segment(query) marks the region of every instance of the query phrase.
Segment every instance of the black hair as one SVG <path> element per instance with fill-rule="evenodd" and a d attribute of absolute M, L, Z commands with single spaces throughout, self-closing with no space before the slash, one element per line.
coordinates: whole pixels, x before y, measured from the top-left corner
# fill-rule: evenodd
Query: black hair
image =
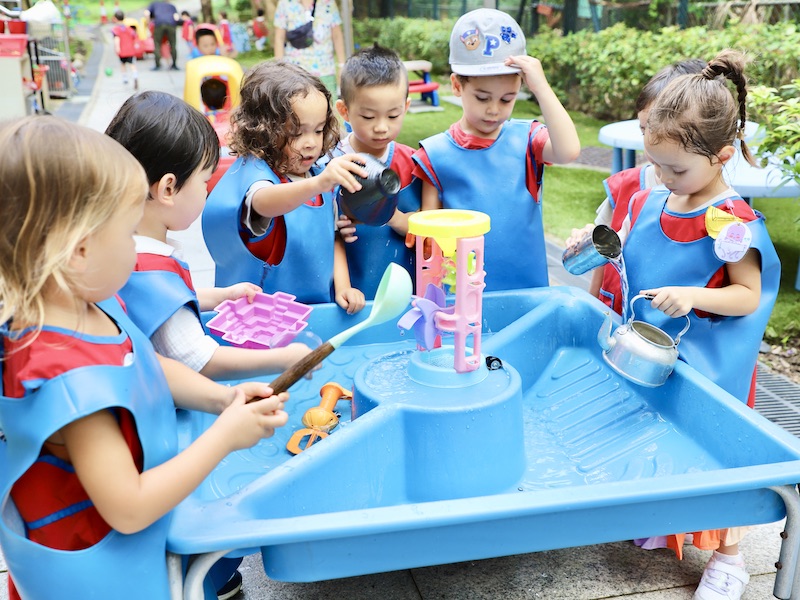
<path fill-rule="evenodd" d="M 166 93 L 157 91 L 146 91 L 127 98 L 104 132 L 125 147 L 143 166 L 147 175 L 149 185 L 156 183 L 167 173 L 173 173 L 176 177 L 176 190 L 180 189 L 197 169 L 216 168 L 219 161 L 219 138 L 206 117 L 181 99 Z"/>
<path fill-rule="evenodd" d="M 257 16 L 260 17 L 265 15 L 265 13 L 264 9 L 259 8 L 258 10 L 257 8 Z"/>
<path fill-rule="evenodd" d="M 650 107 L 663 89 L 674 79 L 682 75 L 693 74 L 700 73 L 707 65 L 707 61 L 697 58 L 680 61 L 665 67 L 660 70 L 645 84 L 637 98 L 635 104 L 635 110 L 637 114 L 642 111 Z"/>
<path fill-rule="evenodd" d="M 209 110 L 221 110 L 224 106 L 227 99 L 228 92 L 228 88 L 227 84 L 218 78 L 214 77 L 210 77 L 201 84 L 200 88 L 201 98 L 203 102 Z"/>
<path fill-rule="evenodd" d="M 206 36 L 213 36 L 216 42 L 216 36 L 215 31 L 206 27 L 202 27 L 197 29 L 194 34 L 195 43 L 199 42 L 200 38 Z"/>
<path fill-rule="evenodd" d="M 119 21 L 123 21 L 124 19 L 124 12 L 121 10 L 117 10 L 114 14 L 114 18 Z"/>
<path fill-rule="evenodd" d="M 371 47 L 365 48 L 351 56 L 346 62 L 341 72 L 341 96 L 346 105 L 352 102 L 358 89 L 365 87 L 405 84 L 407 97 L 408 83 L 408 76 L 404 65 L 397 53 L 393 50 L 381 46 L 376 43 Z"/>

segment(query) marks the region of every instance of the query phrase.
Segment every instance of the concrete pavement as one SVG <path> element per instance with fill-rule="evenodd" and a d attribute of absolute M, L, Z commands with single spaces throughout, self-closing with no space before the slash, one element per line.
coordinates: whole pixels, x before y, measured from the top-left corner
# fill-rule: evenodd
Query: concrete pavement
<path fill-rule="evenodd" d="M 610 544 L 550 551 L 471 562 L 430 567 L 315 583 L 300 584 L 271 581 L 265 577 L 259 554 L 247 557 L 242 566 L 245 584 L 241 598 L 282 600 L 333 599 L 364 600 L 378 598 L 387 600 L 484 599 L 594 600 L 616 598 L 643 600 L 690 600 L 710 553 L 687 546 L 684 561 L 677 561 L 670 550 L 643 551 L 627 541 Z M 130 83 L 124 85 L 119 70 L 119 63 L 110 44 L 106 43 L 99 51 L 96 82 L 91 91 L 74 98 L 64 116 L 92 128 L 103 131 L 125 99 L 134 92 Z M 781 523 L 754 527 L 741 545 L 751 579 L 743 600 L 770 599 L 780 542 Z M 204 246 L 198 222 L 189 230 L 174 237 L 182 243 L 197 286 L 213 285 L 213 263 Z M 150 71 L 153 60 L 140 61 L 140 90 L 159 90 L 183 97 L 183 71 Z M 551 241 L 548 252 L 552 283 L 586 286 L 586 278 L 572 278 L 560 267 L 560 247 Z M 7 598 L 5 578 L 0 578 L 0 600 Z M 184 67 L 186 56 L 179 47 L 179 66 Z M 104 74 L 106 66 L 114 69 L 111 77 Z M 521 531 L 518 535 L 534 535 Z"/>

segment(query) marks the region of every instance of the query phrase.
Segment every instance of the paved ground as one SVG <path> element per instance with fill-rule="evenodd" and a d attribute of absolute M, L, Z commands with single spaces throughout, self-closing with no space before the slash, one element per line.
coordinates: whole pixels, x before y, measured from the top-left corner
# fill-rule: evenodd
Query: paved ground
<path fill-rule="evenodd" d="M 271 581 L 266 578 L 258 555 L 246 558 L 242 568 L 246 582 L 242 598 L 285 600 L 315 599 L 382 600 L 487 599 L 594 600 L 616 598 L 643 600 L 687 600 L 691 598 L 709 554 L 687 546 L 684 561 L 678 561 L 666 550 L 643 551 L 627 541 L 614 543 L 424 568 L 316 583 L 294 584 Z M 122 83 L 116 58 L 107 46 L 98 48 L 87 67 L 86 77 L 77 97 L 57 108 L 57 114 L 99 130 L 103 130 L 132 89 Z M 754 527 L 741 546 L 752 578 L 743 600 L 763 600 L 770 597 L 779 550 L 781 523 Z M 197 225 L 178 237 L 183 244 L 197 284 L 208 285 L 213 281 L 213 266 L 203 244 Z M 152 59 L 141 64 L 140 89 L 158 89 L 183 96 L 183 72 L 151 71 Z M 586 286 L 586 279 L 569 276 L 560 265 L 561 248 L 552 241 L 548 250 L 552 283 Z M 590 166 L 601 167 L 610 165 L 610 154 L 592 150 L 584 159 Z M 5 578 L 0 580 L 0 600 L 6 600 Z M 110 78 L 103 74 L 107 66 L 114 70 Z M 94 86 L 92 73 L 100 73 Z M 535 535 L 521 530 L 520 535 Z M 186 60 L 182 54 L 179 65 Z"/>

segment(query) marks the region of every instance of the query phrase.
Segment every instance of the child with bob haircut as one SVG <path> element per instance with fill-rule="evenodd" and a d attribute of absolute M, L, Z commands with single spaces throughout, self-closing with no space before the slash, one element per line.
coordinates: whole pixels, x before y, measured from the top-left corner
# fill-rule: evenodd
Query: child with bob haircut
<path fill-rule="evenodd" d="M 180 250 L 166 239 L 169 231 L 184 231 L 201 215 L 206 199 L 206 185 L 217 165 L 219 157 L 218 139 L 209 121 L 199 112 L 182 100 L 167 93 L 148 91 L 131 97 L 124 103 L 105 132 L 131 152 L 144 168 L 148 178 L 149 190 L 142 217 L 135 236 L 137 259 L 134 271 L 120 293 L 127 306 L 130 317 L 151 340 L 157 352 L 181 362 L 204 375 L 216 379 L 238 379 L 283 371 L 310 351 L 304 344 L 291 344 L 284 348 L 263 350 L 221 346 L 203 329 L 200 312 L 212 309 L 225 300 L 246 296 L 250 301 L 261 288 L 247 282 L 220 288 L 201 288 L 195 291 L 188 265 L 180 259 Z"/>
<path fill-rule="evenodd" d="M 548 286 L 547 264 L 542 220 L 541 189 L 544 164 L 568 163 L 578 158 L 580 146 L 575 126 L 548 83 L 539 60 L 526 55 L 525 37 L 520 27 L 508 14 L 495 9 L 481 8 L 463 15 L 455 24 L 450 39 L 451 82 L 454 95 L 462 99 L 463 117 L 447 131 L 421 141 L 421 149 L 413 156 L 417 166 L 413 174 L 423 180 L 422 209 L 454 208 L 482 211 L 491 217 L 491 231 L 485 235 L 486 291 Z M 546 123 L 510 118 L 523 81 L 535 96 Z"/>
<path fill-rule="evenodd" d="M 357 155 L 347 154 L 330 159 L 324 167 L 319 161 L 334 148 L 339 139 L 339 125 L 330 105 L 330 94 L 318 78 L 289 62 L 263 62 L 246 73 L 241 90 L 241 104 L 232 112 L 230 150 L 239 156 L 213 188 L 203 215 L 203 231 L 209 251 L 216 264 L 216 283 L 223 286 L 242 281 L 254 282 L 268 292 L 283 291 L 295 295 L 300 302 L 317 303 L 334 301 L 351 315 L 365 306 L 364 294 L 351 285 L 344 244 L 335 234 L 336 210 L 334 191 L 340 184 L 353 193 L 362 187 L 353 175 L 365 177 L 366 172 Z"/>
<path fill-rule="evenodd" d="M 662 90 L 650 109 L 644 134 L 645 149 L 663 186 L 639 192 L 630 199 L 627 215 L 619 230 L 630 293 L 650 296 L 653 311 L 648 311 L 647 322 L 670 332 L 676 329 L 672 319 L 687 316 L 691 323 L 678 348 L 681 359 L 744 403 L 753 391 L 758 350 L 777 294 L 780 277 L 780 263 L 761 214 L 751 208 L 723 179 L 723 168 L 736 152 L 735 143 L 741 144 L 741 155 L 753 165 L 753 158 L 743 138 L 746 115 L 747 80 L 744 73 L 745 57 L 737 51 L 725 50 L 697 74 L 679 76 Z M 695 547 L 713 551 L 693 599 L 697 600 L 739 600 L 749 579 L 738 546 L 745 527 L 692 533 Z M 619 313 L 621 309 L 620 276 L 605 272 L 601 297 Z M 669 545 L 681 557 L 684 534 L 670 537 Z M 726 79 L 735 84 L 735 95 L 727 88 Z"/>
<path fill-rule="evenodd" d="M 408 215 L 420 209 L 421 181 L 412 177 L 414 148 L 395 142 L 401 130 L 404 118 L 410 104 L 406 69 L 396 52 L 375 44 L 356 53 L 347 60 L 341 72 L 341 97 L 336 103 L 336 107 L 343 119 L 349 123 L 353 131 L 340 141 L 337 151 L 342 154 L 363 153 L 371 155 L 399 174 L 401 188 L 398 194 L 398 208 L 390 221 L 383 228 L 359 224 L 354 226 L 346 216 L 341 216 L 337 224 L 344 240 L 349 243 L 346 248 L 352 283 L 356 287 L 373 295 L 388 263 L 394 262 L 404 267 L 413 275 L 413 254 L 405 245 Z"/>
<path fill-rule="evenodd" d="M 0 491 L 6 509 L 0 522 L 0 541 L 9 570 L 10 598 L 82 598 L 89 591 L 98 598 L 169 598 L 165 551 L 169 514 L 230 452 L 251 447 L 286 423 L 285 393 L 272 398 L 268 384 L 252 382 L 233 387 L 222 386 L 171 360 L 156 355 L 147 339 L 128 318 L 115 293 L 126 282 L 136 258 L 133 239 L 147 193 L 147 183 L 142 167 L 120 144 L 98 132 L 49 116 L 36 116 L 0 124 L 0 176 L 4 184 L 3 217 L 0 227 L 0 311 L 2 330 L 2 392 L 0 413 L 5 439 L 0 457 L 4 474 Z M 178 452 L 175 406 L 221 413 L 212 426 L 185 450 Z"/>

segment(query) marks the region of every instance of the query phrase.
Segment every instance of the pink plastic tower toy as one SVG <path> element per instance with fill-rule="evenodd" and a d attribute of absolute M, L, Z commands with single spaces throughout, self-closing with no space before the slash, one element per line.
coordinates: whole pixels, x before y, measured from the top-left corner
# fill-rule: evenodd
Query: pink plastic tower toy
<path fill-rule="evenodd" d="M 307 325 L 306 319 L 313 308 L 295 301 L 295 296 L 282 292 L 276 292 L 272 294 L 257 293 L 252 303 L 248 303 L 247 298 L 243 297 L 236 300 L 226 300 L 214 309 L 219 313 L 207 322 L 210 331 L 233 345 L 248 348 L 266 349 L 288 345 Z"/>
<path fill-rule="evenodd" d="M 443 306 L 431 314 L 437 332 L 452 332 L 454 336 L 454 369 L 460 373 L 477 370 L 480 365 L 481 328 L 482 322 L 482 294 L 484 287 L 484 234 L 490 230 L 490 221 L 488 215 L 476 211 L 443 209 L 416 213 L 409 218 L 409 232 L 416 235 L 417 293 L 425 289 L 424 300 L 433 295 L 428 290 L 429 284 L 443 290 L 439 297 L 444 296 L 444 286 L 448 284 L 455 293 L 455 306 Z M 426 258 L 424 248 L 426 237 L 431 243 L 430 257 Z M 472 335 L 472 351 L 468 355 L 467 340 Z M 455 289 L 451 287 L 455 274 Z M 412 303 L 416 307 L 420 297 Z"/>

